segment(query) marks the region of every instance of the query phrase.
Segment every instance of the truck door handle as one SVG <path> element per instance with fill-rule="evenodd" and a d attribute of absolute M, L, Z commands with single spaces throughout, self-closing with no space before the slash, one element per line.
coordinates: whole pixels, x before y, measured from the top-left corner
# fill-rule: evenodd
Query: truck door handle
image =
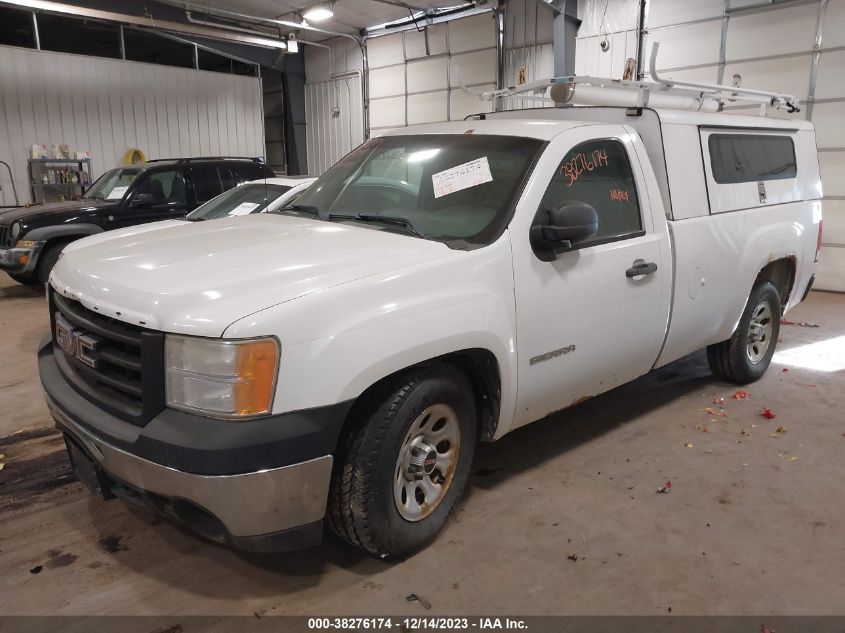
<path fill-rule="evenodd" d="M 626 270 L 626 277 L 631 278 L 639 276 L 651 274 L 657 270 L 657 264 L 652 262 L 645 262 L 645 260 L 639 259 L 634 261 L 632 266 Z"/>

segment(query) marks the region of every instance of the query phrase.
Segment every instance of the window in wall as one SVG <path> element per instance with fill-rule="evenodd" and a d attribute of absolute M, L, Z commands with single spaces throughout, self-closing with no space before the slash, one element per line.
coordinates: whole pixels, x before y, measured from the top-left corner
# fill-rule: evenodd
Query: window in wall
<path fill-rule="evenodd" d="M 708 144 L 714 181 L 720 184 L 730 184 L 795 178 L 797 173 L 796 161 L 793 141 L 790 137 L 758 134 L 710 134 Z"/>
<path fill-rule="evenodd" d="M 4 7 L 0 7 L 0 44 L 23 47 L 34 48 L 36 47 L 33 23 L 32 18 L 32 12 L 18 9 Z"/>
<path fill-rule="evenodd" d="M 124 32 L 124 40 L 127 60 L 189 68 L 194 68 L 194 46 L 149 33 L 127 28 Z"/>
<path fill-rule="evenodd" d="M 635 181 L 626 149 L 619 140 L 603 139 L 583 143 L 570 150 L 564 158 L 549 185 L 539 207 L 538 215 L 551 209 L 556 209 L 573 202 L 581 202 L 591 205 L 597 212 L 599 220 L 597 233 L 587 240 L 578 243 L 579 247 L 636 236 L 642 232 L 642 223 Z"/>
<path fill-rule="evenodd" d="M 40 43 L 43 50 L 95 56 L 110 58 L 120 58 L 120 29 L 119 24 L 79 19 L 43 13 L 38 13 L 37 18 Z"/>
<path fill-rule="evenodd" d="M 242 75 L 255 76 L 258 74 L 254 65 L 248 64 L 199 48 L 198 51 L 198 66 L 200 70 Z"/>

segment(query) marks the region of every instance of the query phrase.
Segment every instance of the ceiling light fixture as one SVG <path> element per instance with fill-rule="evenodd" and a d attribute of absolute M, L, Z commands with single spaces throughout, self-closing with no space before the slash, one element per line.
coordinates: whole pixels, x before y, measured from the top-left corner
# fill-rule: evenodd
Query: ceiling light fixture
<path fill-rule="evenodd" d="M 333 12 L 331 6 L 327 4 L 325 5 L 317 5 L 306 11 L 303 16 L 307 20 L 313 22 L 321 22 L 333 17 Z"/>

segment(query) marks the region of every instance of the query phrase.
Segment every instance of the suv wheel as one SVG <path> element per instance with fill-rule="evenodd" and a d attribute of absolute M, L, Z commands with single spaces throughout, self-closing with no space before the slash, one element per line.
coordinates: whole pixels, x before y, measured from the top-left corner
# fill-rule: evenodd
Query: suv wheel
<path fill-rule="evenodd" d="M 774 354 L 779 332 L 781 312 L 780 296 L 774 285 L 769 282 L 763 282 L 753 289 L 735 332 L 730 339 L 707 347 L 708 362 L 713 373 L 721 379 L 740 384 L 746 384 L 758 380 L 766 371 Z"/>
<path fill-rule="evenodd" d="M 381 558 L 408 553 L 433 540 L 443 527 L 467 484 L 475 450 L 477 421 L 472 388 L 466 376 L 459 370 L 449 365 L 436 365 L 410 371 L 382 390 L 354 428 L 346 436 L 337 460 L 330 493 L 328 518 L 332 529 L 345 541 Z"/>
<path fill-rule="evenodd" d="M 48 246 L 44 249 L 39 258 L 35 274 L 35 278 L 40 286 L 44 286 L 47 282 L 52 269 L 58 261 L 61 252 L 68 242 L 59 242 Z"/>

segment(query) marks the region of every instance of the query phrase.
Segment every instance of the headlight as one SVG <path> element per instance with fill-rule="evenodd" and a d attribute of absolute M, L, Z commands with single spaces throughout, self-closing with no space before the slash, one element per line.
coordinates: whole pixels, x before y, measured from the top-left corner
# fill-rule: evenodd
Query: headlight
<path fill-rule="evenodd" d="M 20 234 L 21 227 L 19 222 L 15 221 L 12 225 L 10 231 L 10 241 L 13 245 L 16 241 Z"/>
<path fill-rule="evenodd" d="M 269 413 L 271 409 L 280 354 L 279 344 L 275 338 L 266 338 L 242 340 L 222 340 L 172 335 L 167 335 L 165 345 L 166 392 L 167 405 L 174 408 L 208 414 L 217 417 L 235 418 Z"/>

